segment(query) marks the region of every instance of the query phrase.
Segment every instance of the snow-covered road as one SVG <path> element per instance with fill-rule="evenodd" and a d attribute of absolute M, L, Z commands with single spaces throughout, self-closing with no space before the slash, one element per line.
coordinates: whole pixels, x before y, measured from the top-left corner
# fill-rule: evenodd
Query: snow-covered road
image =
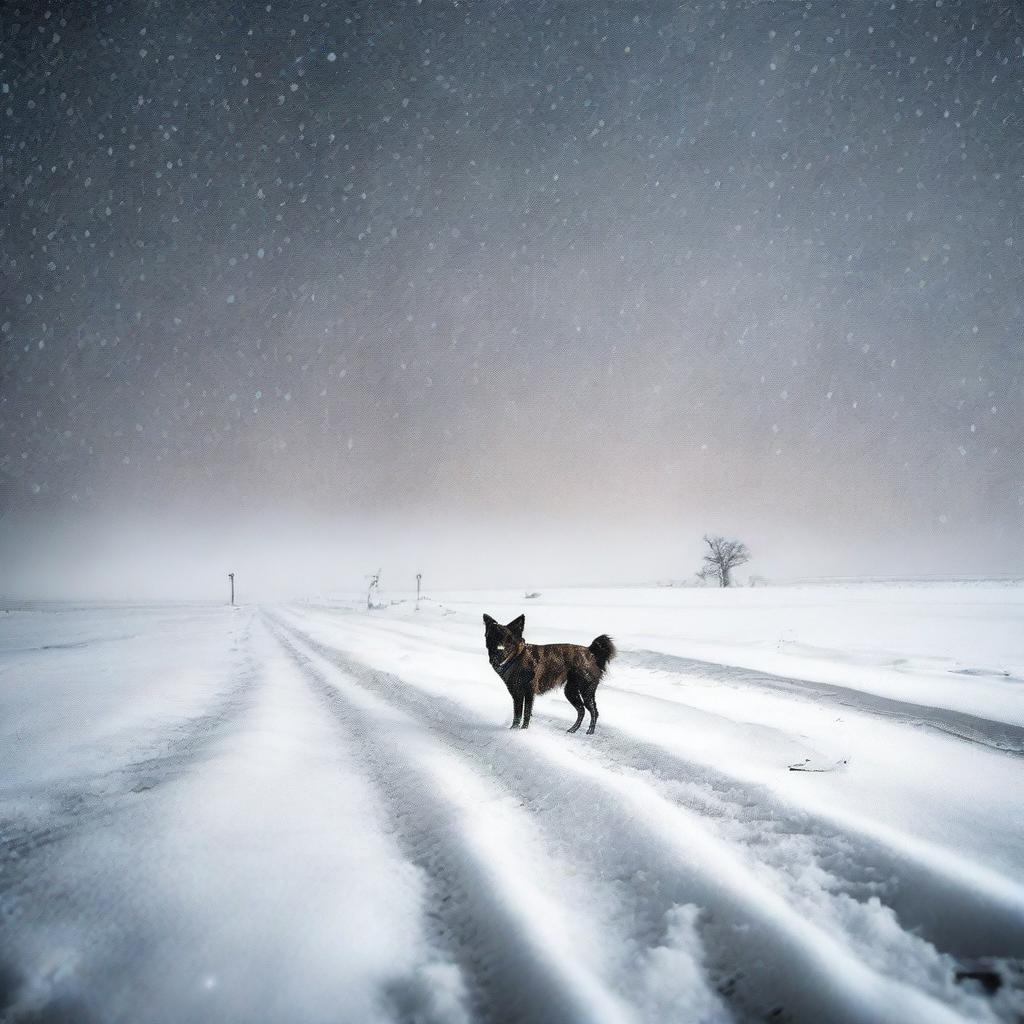
<path fill-rule="evenodd" d="M 1016 1021 L 1024 1011 L 1024 815 L 1024 714 L 1021 591 L 964 591 L 702 594 L 634 590 L 557 592 L 526 603 L 528 641 L 589 641 L 598 631 L 616 634 L 622 652 L 598 692 L 602 718 L 596 736 L 564 734 L 575 713 L 559 694 L 538 701 L 530 732 L 508 731 L 512 703 L 483 655 L 481 609 L 507 619 L 525 607 L 515 594 L 466 594 L 369 613 L 341 606 L 105 608 L 12 611 L 0 618 L 0 1021 L 744 1021 L 873 1022 Z"/>

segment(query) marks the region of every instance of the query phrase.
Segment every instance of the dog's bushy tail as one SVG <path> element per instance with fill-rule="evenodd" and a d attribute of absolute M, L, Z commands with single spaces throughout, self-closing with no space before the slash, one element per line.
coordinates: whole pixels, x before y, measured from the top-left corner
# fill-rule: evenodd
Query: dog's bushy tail
<path fill-rule="evenodd" d="M 604 635 L 600 635 L 594 639 L 589 646 L 589 650 L 593 655 L 601 672 L 603 673 L 608 662 L 614 658 L 617 652 L 616 648 L 611 637 Z"/>

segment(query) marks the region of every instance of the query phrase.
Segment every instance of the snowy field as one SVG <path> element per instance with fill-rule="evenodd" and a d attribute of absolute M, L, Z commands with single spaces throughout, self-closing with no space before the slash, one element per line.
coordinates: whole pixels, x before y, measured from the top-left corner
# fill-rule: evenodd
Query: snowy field
<path fill-rule="evenodd" d="M 407 600 L 373 612 L 340 601 L 267 608 L 194 606 L 23 608 L 0 614 L 0 1021 L 97 1022 L 653 1021 L 890 1022 L 1019 1021 L 1024 1011 L 1024 587 L 990 586 L 852 586 L 730 590 L 621 589 L 436 594 L 417 612 Z M 598 692 L 598 734 L 564 734 L 575 713 L 560 693 L 538 699 L 529 732 L 510 732 L 511 701 L 483 653 L 482 611 L 506 621 L 525 610 L 528 642 L 585 642 L 608 631 L 621 648 Z"/>

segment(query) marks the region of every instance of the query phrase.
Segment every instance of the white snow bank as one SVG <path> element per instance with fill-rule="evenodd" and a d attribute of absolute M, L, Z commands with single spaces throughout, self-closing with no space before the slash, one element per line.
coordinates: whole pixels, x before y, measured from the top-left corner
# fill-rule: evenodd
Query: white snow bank
<path fill-rule="evenodd" d="M 423 872 L 403 858 L 382 822 L 380 797 L 346 756 L 345 738 L 324 714 L 289 660 L 256 622 L 248 644 L 255 671 L 216 723 L 171 720 L 170 757 L 135 761 L 108 779 L 101 792 L 71 769 L 89 770 L 116 741 L 117 764 L 128 742 L 121 731 L 90 733 L 92 758 L 63 762 L 56 797 L 82 787 L 73 812 L 55 818 L 61 832 L 49 835 L 37 808 L 27 824 L 20 816 L 26 805 L 0 788 L 0 808 L 13 829 L 35 828 L 21 855 L 33 868 L 3 900 L 13 912 L 0 930 L 0 966 L 16 979 L 15 1016 L 66 1007 L 74 1017 L 115 1021 L 416 1020 L 431 1024 L 467 1021 L 465 985 L 457 967 L 426 942 Z M 172 705 L 159 664 L 170 653 L 157 645 L 135 687 L 149 716 Z M 78 683 L 103 707 L 129 689 L 123 680 L 80 676 Z M 178 653 L 186 667 L 209 653 L 186 645 Z M 186 623 L 200 633 L 211 621 L 203 616 Z M 49 897 L 55 886 L 64 894 L 58 901 Z"/>

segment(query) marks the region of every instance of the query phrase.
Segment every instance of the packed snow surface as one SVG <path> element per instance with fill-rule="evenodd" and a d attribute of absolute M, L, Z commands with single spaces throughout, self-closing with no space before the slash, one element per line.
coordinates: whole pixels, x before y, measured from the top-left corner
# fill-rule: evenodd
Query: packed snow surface
<path fill-rule="evenodd" d="M 418 608 L 402 595 L 374 610 L 338 599 L 276 607 L 23 607 L 0 614 L 0 1021 L 578 1022 L 893 1022 L 1018 1021 L 1024 1013 L 1024 587 L 995 585 L 782 587 L 725 591 L 635 588 L 435 593 Z M 511 699 L 485 659 L 481 612 L 506 622 L 525 610 L 529 643 L 580 642 L 611 632 L 621 651 L 598 690 L 598 733 L 565 735 L 575 713 L 559 692 L 538 700 L 529 732 L 510 731 Z"/>

